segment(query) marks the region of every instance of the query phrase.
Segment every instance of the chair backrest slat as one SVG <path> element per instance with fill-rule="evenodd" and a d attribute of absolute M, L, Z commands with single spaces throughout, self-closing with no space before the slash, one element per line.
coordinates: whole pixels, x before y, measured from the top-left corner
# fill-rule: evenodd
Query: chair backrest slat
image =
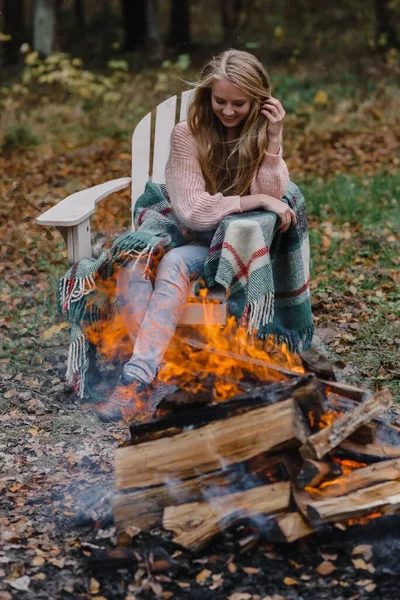
<path fill-rule="evenodd" d="M 149 113 L 139 122 L 134 131 L 132 138 L 132 221 L 133 219 L 133 207 L 138 197 L 143 193 L 146 183 L 149 179 L 150 159 L 151 123 L 151 114 Z"/>
<path fill-rule="evenodd" d="M 151 179 L 157 183 L 165 183 L 165 169 L 170 150 L 170 135 L 176 123 L 176 109 L 177 97 L 173 96 L 161 103 L 156 109 L 155 122 L 155 131 L 152 174 Z M 136 201 L 143 192 L 147 181 L 149 180 L 150 166 L 151 131 L 151 113 L 148 113 L 138 124 L 134 131 L 132 139 L 132 227 L 133 229 L 133 212 Z M 182 93 L 181 105 L 179 117 L 179 122 L 186 119 L 187 109 L 188 103 L 193 92 L 191 89 Z"/>
<path fill-rule="evenodd" d="M 176 123 L 176 109 L 177 97 L 173 96 L 161 103 L 156 110 L 155 136 L 152 175 L 152 181 L 156 183 L 165 183 L 165 167 L 168 159 L 170 148 L 170 135 Z"/>

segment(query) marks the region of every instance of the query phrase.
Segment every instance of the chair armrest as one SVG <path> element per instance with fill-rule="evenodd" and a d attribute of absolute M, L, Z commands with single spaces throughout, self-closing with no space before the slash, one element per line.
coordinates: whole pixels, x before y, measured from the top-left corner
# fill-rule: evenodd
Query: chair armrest
<path fill-rule="evenodd" d="M 126 188 L 131 184 L 131 177 L 126 177 L 117 179 L 79 191 L 67 197 L 48 210 L 37 218 L 36 222 L 41 225 L 63 227 L 70 227 L 78 225 L 82 223 L 86 220 L 94 213 L 96 204 L 101 200 L 116 192 Z"/>

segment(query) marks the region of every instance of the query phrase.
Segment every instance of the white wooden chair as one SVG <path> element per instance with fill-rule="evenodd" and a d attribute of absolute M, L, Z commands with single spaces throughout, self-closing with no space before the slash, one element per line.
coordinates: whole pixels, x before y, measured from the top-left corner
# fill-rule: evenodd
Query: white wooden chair
<path fill-rule="evenodd" d="M 68 259 L 71 264 L 84 257 L 91 257 L 91 240 L 90 217 L 94 212 L 98 202 L 116 192 L 131 186 L 132 206 L 132 229 L 133 227 L 133 211 L 136 200 L 143 192 L 147 181 L 152 180 L 157 183 L 165 183 L 165 167 L 168 159 L 170 147 L 170 135 L 176 123 L 177 96 L 173 96 L 161 103 L 156 109 L 153 160 L 151 169 L 150 160 L 150 150 L 152 145 L 151 124 L 151 113 L 147 114 L 135 128 L 132 138 L 132 176 L 112 180 L 72 194 L 38 217 L 36 222 L 41 225 L 57 227 L 65 239 L 68 250 Z M 209 293 L 208 297 L 211 302 L 206 305 L 189 290 L 188 299 L 181 321 L 181 325 L 226 324 L 227 307 L 224 294 L 220 289 Z M 193 92 L 189 90 L 182 94 L 178 121 L 186 119 L 188 102 Z"/>

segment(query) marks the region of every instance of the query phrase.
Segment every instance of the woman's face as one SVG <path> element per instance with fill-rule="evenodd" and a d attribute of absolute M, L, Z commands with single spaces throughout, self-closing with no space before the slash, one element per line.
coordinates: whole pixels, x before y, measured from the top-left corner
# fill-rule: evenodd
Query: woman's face
<path fill-rule="evenodd" d="M 213 112 L 220 120 L 225 127 L 230 128 L 237 128 L 245 119 L 249 113 L 251 108 L 251 98 L 242 92 L 238 87 L 228 80 L 224 79 L 215 81 L 212 86 L 211 91 L 211 100 Z"/>

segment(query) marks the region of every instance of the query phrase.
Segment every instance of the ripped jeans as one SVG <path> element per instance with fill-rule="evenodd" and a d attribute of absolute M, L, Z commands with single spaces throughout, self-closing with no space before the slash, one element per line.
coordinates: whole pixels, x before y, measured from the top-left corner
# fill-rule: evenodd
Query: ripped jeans
<path fill-rule="evenodd" d="M 140 261 L 132 268 L 132 263 L 119 269 L 117 284 L 117 290 L 121 313 L 133 344 L 134 350 L 132 356 L 124 366 L 123 373 L 129 379 L 137 378 L 146 383 L 151 383 L 156 376 L 162 360 L 179 322 L 186 303 L 190 280 L 203 274 L 205 261 L 209 250 L 207 245 L 185 245 L 171 250 L 160 260 L 154 284 L 144 278 L 145 263 Z"/>

